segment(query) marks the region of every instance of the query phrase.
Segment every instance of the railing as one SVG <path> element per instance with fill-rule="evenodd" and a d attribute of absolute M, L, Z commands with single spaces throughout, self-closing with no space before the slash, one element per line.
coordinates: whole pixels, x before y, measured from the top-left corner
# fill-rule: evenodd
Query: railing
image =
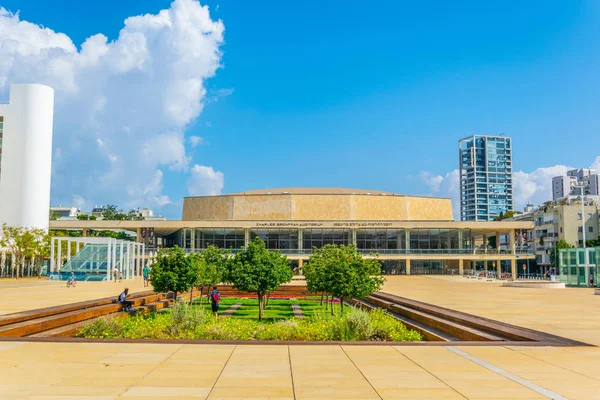
<path fill-rule="evenodd" d="M 487 251 L 483 249 L 357 249 L 362 254 L 397 255 L 484 255 L 514 255 L 509 249 L 502 249 L 498 250 L 494 249 L 488 249 Z M 312 249 L 268 249 L 275 251 L 279 250 L 281 254 L 288 255 L 308 255 L 312 254 Z M 534 255 L 533 249 L 516 249 L 514 254 L 519 255 Z M 196 249 L 192 251 L 191 249 L 185 249 L 186 253 L 200 253 L 206 249 Z M 243 249 L 226 249 L 232 254 L 239 253 Z"/>

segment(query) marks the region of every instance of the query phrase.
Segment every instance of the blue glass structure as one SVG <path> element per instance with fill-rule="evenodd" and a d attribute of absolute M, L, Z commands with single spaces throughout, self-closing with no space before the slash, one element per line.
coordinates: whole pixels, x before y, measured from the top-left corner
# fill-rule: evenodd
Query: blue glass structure
<path fill-rule="evenodd" d="M 461 221 L 492 221 L 498 216 L 514 209 L 513 197 L 512 166 L 512 147 L 510 138 L 503 136 L 490 136 L 475 135 L 459 140 L 460 199 Z"/>

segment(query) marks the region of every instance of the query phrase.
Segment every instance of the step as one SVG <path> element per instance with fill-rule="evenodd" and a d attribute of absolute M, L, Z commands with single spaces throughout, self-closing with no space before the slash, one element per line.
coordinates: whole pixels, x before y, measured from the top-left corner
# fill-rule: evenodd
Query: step
<path fill-rule="evenodd" d="M 117 295 L 105 298 L 56 306 L 13 313 L 0 316 L 0 327 L 11 324 L 39 318 L 77 310 L 84 309 L 96 306 L 116 303 Z M 132 299 L 154 294 L 154 291 L 146 291 L 131 294 L 129 298 Z"/>
<path fill-rule="evenodd" d="M 22 337 L 82 321 L 108 314 L 121 311 L 122 305 L 115 302 L 111 304 L 105 304 L 97 306 L 33 319 L 0 327 L 0 337 Z M 163 299 L 168 295 L 161 293 L 132 299 L 133 307 L 137 307 Z"/>
<path fill-rule="evenodd" d="M 410 308 L 396 304 L 395 304 L 390 307 L 390 311 L 413 320 L 462 340 L 473 341 L 502 341 L 504 338 L 491 334 L 447 320 Z"/>
<path fill-rule="evenodd" d="M 136 314 L 145 315 L 149 313 L 170 307 L 175 303 L 172 299 L 164 299 L 166 300 L 162 300 L 144 305 L 139 307 L 135 310 Z"/>
<path fill-rule="evenodd" d="M 387 310 L 386 312 L 390 315 L 399 320 L 408 328 L 418 332 L 422 335 L 425 340 L 430 341 L 441 341 L 448 342 L 457 340 L 456 338 L 438 330 L 427 326 L 411 319 Z M 364 300 L 359 300 L 359 306 L 364 309 L 369 310 L 381 308 Z M 353 304 L 347 303 L 350 305 L 355 305 Z"/>
<path fill-rule="evenodd" d="M 90 320 L 86 320 L 70 324 L 65 325 L 52 329 L 36 333 L 28 336 L 29 337 L 39 338 L 58 337 L 74 337 L 85 324 L 89 323 L 95 319 Z M 107 314 L 104 316 L 117 316 L 122 315 L 119 313 L 115 313 L 111 314 Z"/>
<path fill-rule="evenodd" d="M 530 331 L 497 321 L 491 320 L 481 317 L 475 316 L 429 304 L 381 292 L 375 292 L 371 296 L 381 299 L 406 306 L 425 313 L 475 329 L 487 332 L 491 334 L 504 337 L 504 338 L 519 341 L 532 341 L 539 340 L 539 332 Z"/>

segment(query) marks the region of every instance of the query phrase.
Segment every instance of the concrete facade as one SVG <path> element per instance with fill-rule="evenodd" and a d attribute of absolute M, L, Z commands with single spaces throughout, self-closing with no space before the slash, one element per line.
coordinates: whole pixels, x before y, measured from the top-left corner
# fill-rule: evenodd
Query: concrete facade
<path fill-rule="evenodd" d="M 202 220 L 266 220 L 270 221 L 283 220 L 324 220 L 331 221 L 335 220 L 352 221 L 356 220 L 385 221 L 389 220 L 412 221 L 453 221 L 451 200 L 444 198 L 421 197 L 400 195 L 388 192 L 334 188 L 330 189 L 318 188 L 288 188 L 286 189 L 272 189 L 261 191 L 252 191 L 220 196 L 190 197 L 184 198 L 182 219 L 187 221 Z"/>

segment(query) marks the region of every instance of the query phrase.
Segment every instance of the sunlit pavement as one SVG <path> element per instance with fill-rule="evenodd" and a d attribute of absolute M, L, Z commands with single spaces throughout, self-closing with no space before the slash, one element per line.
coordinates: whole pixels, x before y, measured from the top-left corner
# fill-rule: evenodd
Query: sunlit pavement
<path fill-rule="evenodd" d="M 0 342 L 0 398 L 21 399 L 363 399 L 524 399 L 551 398 L 588 399 L 600 398 L 600 349 L 593 347 L 559 347 L 464 346 L 419 347 L 415 346 L 282 346 L 82 343 L 18 343 Z M 589 343 L 598 344 L 600 296 L 594 296 L 590 289 L 530 289 L 502 288 L 496 283 L 440 277 L 390 277 L 384 289 L 389 292 L 523 326 L 546 331 Z M 40 307 L 38 293 L 48 291 L 62 295 L 58 286 L 37 284 L 20 288 L 5 288 L 0 282 L 0 290 L 16 290 L 26 309 Z M 90 292 L 89 298 L 101 297 L 122 285 L 111 283 L 97 283 L 75 289 Z M 86 296 L 82 293 L 62 296 L 70 302 L 78 300 L 68 296 Z"/>

